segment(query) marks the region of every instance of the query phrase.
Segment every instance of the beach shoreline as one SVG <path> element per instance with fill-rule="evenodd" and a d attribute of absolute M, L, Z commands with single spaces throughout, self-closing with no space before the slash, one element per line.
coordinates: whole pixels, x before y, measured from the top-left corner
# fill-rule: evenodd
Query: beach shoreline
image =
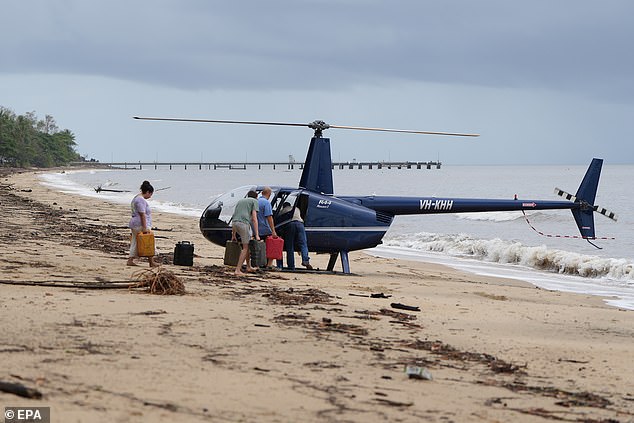
<path fill-rule="evenodd" d="M 558 419 L 573 421 L 634 421 L 634 379 L 630 365 L 634 336 L 634 312 L 607 306 L 600 297 L 543 290 L 519 281 L 468 274 L 439 265 L 373 257 L 357 251 L 349 256 L 354 275 L 272 272 L 237 279 L 222 263 L 223 249 L 208 242 L 198 233 L 198 219 L 166 213 L 153 213 L 159 256 L 166 268 L 184 281 L 187 292 L 184 296 L 158 296 L 127 289 L 66 288 L 54 285 L 129 282 L 142 267 L 126 267 L 128 207 L 57 192 L 40 184 L 34 171 L 2 175 L 2 286 L 0 313 L 6 338 L 0 356 L 5 365 L 0 381 L 24 384 L 43 393 L 43 399 L 25 399 L 0 391 L 0 402 L 9 405 L 51 406 L 52 421 L 166 421 L 170 420 L 203 421 L 543 421 Z M 192 241 L 197 256 L 192 268 L 169 265 L 175 242 Z M 409 379 L 404 371 L 406 364 L 428 369 L 434 380 Z M 311 259 L 312 265 L 325 269 L 328 257 L 320 254 Z M 406 311 L 391 307 L 392 302 L 419 307 L 421 311 Z M 23 284 L 49 282 L 52 286 L 29 286 Z"/>

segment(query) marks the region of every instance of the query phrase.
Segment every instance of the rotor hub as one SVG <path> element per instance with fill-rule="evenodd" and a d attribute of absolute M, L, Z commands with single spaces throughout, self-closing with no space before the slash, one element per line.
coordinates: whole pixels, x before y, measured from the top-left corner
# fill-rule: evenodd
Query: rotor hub
<path fill-rule="evenodd" d="M 331 126 L 322 120 L 316 120 L 308 124 L 308 127 L 314 130 L 315 131 L 314 136 L 317 137 L 321 137 L 323 132 L 323 130 L 329 129 L 330 127 Z"/>

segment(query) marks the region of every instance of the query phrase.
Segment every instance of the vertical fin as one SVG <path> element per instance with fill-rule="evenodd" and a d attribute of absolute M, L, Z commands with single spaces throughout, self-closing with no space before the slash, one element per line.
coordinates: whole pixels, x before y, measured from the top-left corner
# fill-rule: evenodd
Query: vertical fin
<path fill-rule="evenodd" d="M 305 162 L 299 185 L 301 188 L 328 195 L 334 195 L 332 172 L 332 166 L 330 146 L 330 138 L 313 137 L 311 141 Z"/>
<path fill-rule="evenodd" d="M 579 208 L 571 209 L 573 215 L 580 232 L 583 237 L 589 239 L 595 239 L 594 214 L 594 203 L 596 196 L 603 160 L 594 158 L 588 168 L 575 196 L 575 202 L 579 202 Z"/>
<path fill-rule="evenodd" d="M 598 187 L 599 179 L 602 167 L 603 160 L 601 159 L 594 158 L 589 166 L 576 194 L 577 199 L 584 201 L 590 205 L 594 205 L 596 194 Z"/>

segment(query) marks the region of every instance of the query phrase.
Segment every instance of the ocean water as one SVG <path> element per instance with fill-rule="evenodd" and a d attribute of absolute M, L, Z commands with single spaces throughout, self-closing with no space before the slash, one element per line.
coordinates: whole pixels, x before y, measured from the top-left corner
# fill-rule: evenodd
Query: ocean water
<path fill-rule="evenodd" d="M 380 246 L 366 251 L 374 255 L 438 263 L 479 274 L 514 278 L 527 281 L 543 288 L 605 296 L 608 304 L 634 310 L 634 218 L 630 213 L 634 191 L 630 181 L 634 180 L 634 165 L 604 165 L 595 204 L 615 212 L 618 217 L 617 223 L 595 213 L 595 221 L 598 249 L 583 239 L 556 237 L 580 235 L 569 210 L 527 212 L 527 218 L 536 230 L 554 237 L 544 236 L 533 230 L 521 212 L 504 212 L 406 216 L 397 216 Z M 517 194 L 520 199 L 559 200 L 552 190 L 556 187 L 574 194 L 585 173 L 586 166 L 445 166 L 441 169 L 335 169 L 333 173 L 335 193 L 342 195 L 389 195 L 511 199 Z M 59 190 L 127 205 L 143 180 L 148 179 L 156 189 L 151 202 L 153 209 L 177 213 L 198 219 L 206 206 L 217 196 L 236 187 L 251 184 L 297 187 L 302 170 L 251 168 L 246 170 L 210 169 L 191 166 L 186 170 L 182 167 L 135 170 L 84 170 L 42 175 L 42 182 Z M 97 187 L 128 192 L 95 192 Z"/>

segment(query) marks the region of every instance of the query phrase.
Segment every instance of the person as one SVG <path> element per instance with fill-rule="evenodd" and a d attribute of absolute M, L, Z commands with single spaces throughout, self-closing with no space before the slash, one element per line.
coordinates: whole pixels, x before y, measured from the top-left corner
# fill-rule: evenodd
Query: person
<path fill-rule="evenodd" d="M 270 199 L 272 192 L 270 187 L 267 186 L 262 190 L 261 195 L 258 199 L 259 210 L 258 215 L 258 226 L 260 238 L 265 241 L 269 236 L 278 237 L 273 220 L 273 213 Z M 267 261 L 267 269 L 273 269 L 273 259 L 269 258 Z"/>
<path fill-rule="evenodd" d="M 309 261 L 309 255 L 306 234 L 303 220 L 302 220 L 299 208 L 296 207 L 293 212 L 293 215 L 290 221 L 285 225 L 284 236 L 284 247 L 287 257 L 287 265 L 289 269 L 295 269 L 295 262 L 294 258 L 295 246 L 299 247 L 302 259 L 301 265 L 312 271 L 313 268 Z M 293 209 L 289 202 L 285 202 L 281 211 L 282 214 L 288 213 Z"/>
<path fill-rule="evenodd" d="M 127 263 L 128 266 L 136 266 L 135 259 L 139 257 L 137 249 L 137 234 L 144 231 L 150 231 L 152 226 L 151 210 L 147 200 L 153 196 L 154 189 L 150 182 L 145 179 L 140 188 L 140 193 L 135 196 L 131 202 L 131 218 L 129 222 L 129 227 L 131 230 L 131 239 L 129 257 Z M 149 266 L 154 267 L 158 266 L 153 257 L 149 257 Z"/>
<path fill-rule="evenodd" d="M 240 270 L 246 259 L 246 268 L 247 272 L 254 272 L 258 270 L 252 267 L 250 261 L 249 242 L 252 236 L 251 227 L 251 223 L 253 226 L 253 232 L 257 240 L 260 239 L 258 231 L 258 220 L 257 213 L 259 206 L 257 198 L 257 194 L 253 189 L 247 193 L 247 197 L 242 199 L 237 202 L 232 217 L 232 241 L 237 241 L 236 235 L 239 235 L 242 246 L 235 272 L 236 275 L 240 276 L 245 274 Z"/>

